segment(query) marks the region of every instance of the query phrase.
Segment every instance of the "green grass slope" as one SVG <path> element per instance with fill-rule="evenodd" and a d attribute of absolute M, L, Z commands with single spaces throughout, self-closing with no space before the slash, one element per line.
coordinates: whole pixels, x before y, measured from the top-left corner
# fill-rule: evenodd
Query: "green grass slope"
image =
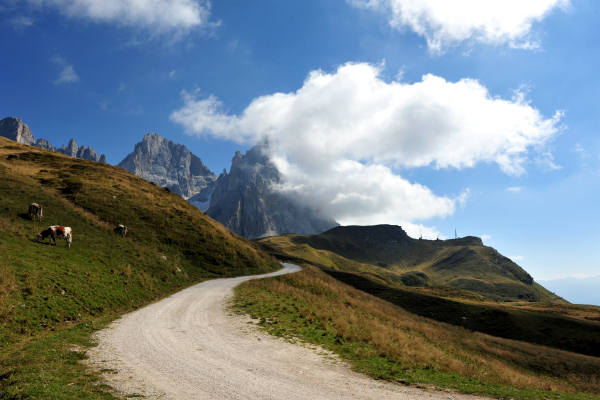
<path fill-rule="evenodd" d="M 83 356 L 72 348 L 72 343 L 89 344 L 89 333 L 116 315 L 162 297 L 181 288 L 208 278 L 259 273 L 278 269 L 276 260 L 251 243 L 233 234 L 178 196 L 143 180 L 119 168 L 64 156 L 0 138 L 0 323 L 0 399 L 41 398 L 105 398 L 91 376 L 85 377 L 82 366 L 75 361 Z M 58 239 L 56 247 L 35 241 L 38 232 L 53 224 L 73 227 L 73 245 L 67 250 L 64 241 Z M 26 213 L 30 202 L 38 202 L 44 206 L 44 218 L 41 223 L 30 220 Z M 119 222 L 129 227 L 127 238 L 116 235 L 112 229 Z M 9 154 L 18 154 L 18 159 L 8 159 Z"/>
<path fill-rule="evenodd" d="M 556 301 L 561 299 L 534 282 L 529 274 L 515 263 L 492 248 L 485 246 L 479 238 L 470 237 L 448 240 L 426 240 L 410 238 L 399 226 L 387 225 L 355 226 L 337 227 L 318 235 L 296 236 L 291 239 L 296 244 L 306 244 L 316 249 L 330 251 L 353 261 L 380 267 L 396 274 L 405 285 L 425 287 L 445 287 L 474 292 L 495 301 Z"/>

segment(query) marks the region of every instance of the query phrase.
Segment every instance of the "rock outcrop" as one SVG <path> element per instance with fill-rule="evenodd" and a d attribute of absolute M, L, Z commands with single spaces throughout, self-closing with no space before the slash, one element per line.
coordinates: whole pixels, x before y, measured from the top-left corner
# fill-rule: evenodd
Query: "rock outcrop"
<path fill-rule="evenodd" d="M 118 166 L 160 186 L 168 187 L 171 191 L 180 195 L 204 211 L 207 207 L 217 176 L 202 163 L 201 159 L 191 153 L 186 146 L 174 143 L 155 133 L 150 133 L 144 136 L 143 140 L 135 145 L 134 151 L 118 164 Z"/>
<path fill-rule="evenodd" d="M 0 136 L 6 137 L 19 143 L 29 145 L 33 145 L 35 141 L 34 137 L 30 129 L 21 119 L 13 117 L 8 117 L 0 120 Z"/>
<path fill-rule="evenodd" d="M 207 211 L 208 215 L 217 220 L 233 231 L 244 237 L 253 238 L 289 233 L 310 234 L 323 232 L 338 225 L 334 220 L 321 216 L 314 210 L 299 204 L 276 190 L 274 186 L 282 181 L 281 175 L 276 167 L 265 153 L 263 145 L 257 145 L 251 149 L 244 155 L 237 151 L 234 157 L 229 174 L 224 171 L 219 177 L 210 201 L 210 206 Z"/>
<path fill-rule="evenodd" d="M 67 146 L 63 146 L 56 151 L 71 157 L 84 159 L 93 161 L 98 162 L 106 163 L 106 155 L 98 155 L 95 150 L 91 147 L 87 146 L 79 146 L 75 140 L 76 139 L 71 139 Z"/>
<path fill-rule="evenodd" d="M 38 138 L 35 143 L 34 146 L 45 149 L 51 151 L 55 152 L 56 150 L 54 146 L 46 139 L 42 138 Z"/>

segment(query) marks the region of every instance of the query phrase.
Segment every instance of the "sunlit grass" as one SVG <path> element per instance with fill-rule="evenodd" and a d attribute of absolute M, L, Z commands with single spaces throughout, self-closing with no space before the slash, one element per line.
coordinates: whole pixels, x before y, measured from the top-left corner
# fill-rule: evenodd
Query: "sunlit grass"
<path fill-rule="evenodd" d="M 236 289 L 235 308 L 256 318 L 267 331 L 278 336 L 298 337 L 308 342 L 321 345 L 350 361 L 355 369 L 377 378 L 410 383 L 422 383 L 457 389 L 462 392 L 531 399 L 552 398 L 600 398 L 600 359 L 541 346 L 494 337 L 417 316 L 389 303 L 343 284 L 315 268 L 310 267 L 301 273 L 246 283 Z"/>
<path fill-rule="evenodd" d="M 72 340 L 89 345 L 89 336 L 98 322 L 135 308 L 207 278 L 260 273 L 277 269 L 279 263 L 251 243 L 233 234 L 178 196 L 115 167 L 72 158 L 23 145 L 0 138 L 0 304 L 0 398 L 105 398 L 91 376 L 86 379 L 85 366 L 73 361 L 82 357 L 68 350 Z M 36 233 L 53 223 L 73 227 L 73 244 L 69 250 L 61 240 L 54 246 L 36 242 Z M 44 205 L 44 219 L 40 222 L 31 221 L 26 214 L 28 204 L 34 201 Z M 118 222 L 127 225 L 130 231 L 125 239 L 112 230 Z M 7 160 L 7 154 L 19 153 L 19 160 Z M 61 392 L 61 386 L 71 384 Z"/>

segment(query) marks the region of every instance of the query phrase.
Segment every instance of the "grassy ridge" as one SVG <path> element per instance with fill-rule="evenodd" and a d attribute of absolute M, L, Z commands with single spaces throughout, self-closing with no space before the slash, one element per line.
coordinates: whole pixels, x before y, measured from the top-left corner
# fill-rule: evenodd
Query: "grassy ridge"
<path fill-rule="evenodd" d="M 339 282 L 316 268 L 308 267 L 305 271 L 287 276 L 247 282 L 235 289 L 235 309 L 260 320 L 260 325 L 274 335 L 300 338 L 308 342 L 323 346 L 350 361 L 355 369 L 377 378 L 410 383 L 422 383 L 457 389 L 463 392 L 484 394 L 502 398 L 545 399 L 600 399 L 600 359 L 536 345 L 494 337 L 417 316 L 389 303 Z"/>
<path fill-rule="evenodd" d="M 347 259 L 381 268 L 394 273 L 406 286 L 431 287 L 444 287 L 473 292 L 494 301 L 560 301 L 561 299 L 533 281 L 532 277 L 518 265 L 492 248 L 484 245 L 480 238 L 468 236 L 463 238 L 447 240 L 426 240 L 410 238 L 401 227 L 392 225 L 377 225 L 375 226 L 351 226 L 337 227 L 317 235 L 292 235 L 288 236 L 292 244 L 305 244 L 315 249 L 333 252 Z"/>
<path fill-rule="evenodd" d="M 178 196 L 153 185 L 119 168 L 67 157 L 0 138 L 0 228 L 3 232 L 0 242 L 0 399 L 38 398 L 104 398 L 94 383 L 95 377 L 85 374 L 81 365 L 72 361 L 79 356 L 70 350 L 72 342 L 87 343 L 91 332 L 101 326 L 100 322 L 207 278 L 267 272 L 278 268 L 276 261 L 251 243 L 231 233 Z M 69 250 L 61 240 L 56 247 L 38 243 L 34 240 L 37 233 L 52 223 L 73 227 L 73 244 Z M 34 201 L 44 205 L 44 220 L 40 223 L 29 220 L 26 214 L 28 204 Z M 128 225 L 129 233 L 125 239 L 111 231 L 117 223 Z M 19 159 L 7 160 L 8 154 L 19 154 Z M 56 389 L 67 385 L 69 390 Z M 74 389 L 78 395 L 67 394 Z"/>

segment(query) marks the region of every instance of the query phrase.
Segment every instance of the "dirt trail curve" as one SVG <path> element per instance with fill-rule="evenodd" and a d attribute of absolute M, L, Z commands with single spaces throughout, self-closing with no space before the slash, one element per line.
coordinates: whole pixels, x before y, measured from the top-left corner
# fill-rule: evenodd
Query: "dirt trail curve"
<path fill-rule="evenodd" d="M 137 311 L 127 314 L 96 335 L 99 346 L 89 351 L 90 363 L 95 369 L 103 369 L 107 382 L 122 394 L 141 394 L 153 399 L 287 399 L 470 399 L 476 397 L 444 392 L 430 391 L 377 381 L 351 371 L 342 362 L 333 362 L 320 351 L 297 345 L 269 336 L 248 325 L 248 320 L 242 317 L 228 315 L 224 308 L 227 298 L 232 294 L 232 288 L 246 280 L 297 272 L 301 268 L 285 263 L 283 269 L 272 274 L 205 281 Z"/>

